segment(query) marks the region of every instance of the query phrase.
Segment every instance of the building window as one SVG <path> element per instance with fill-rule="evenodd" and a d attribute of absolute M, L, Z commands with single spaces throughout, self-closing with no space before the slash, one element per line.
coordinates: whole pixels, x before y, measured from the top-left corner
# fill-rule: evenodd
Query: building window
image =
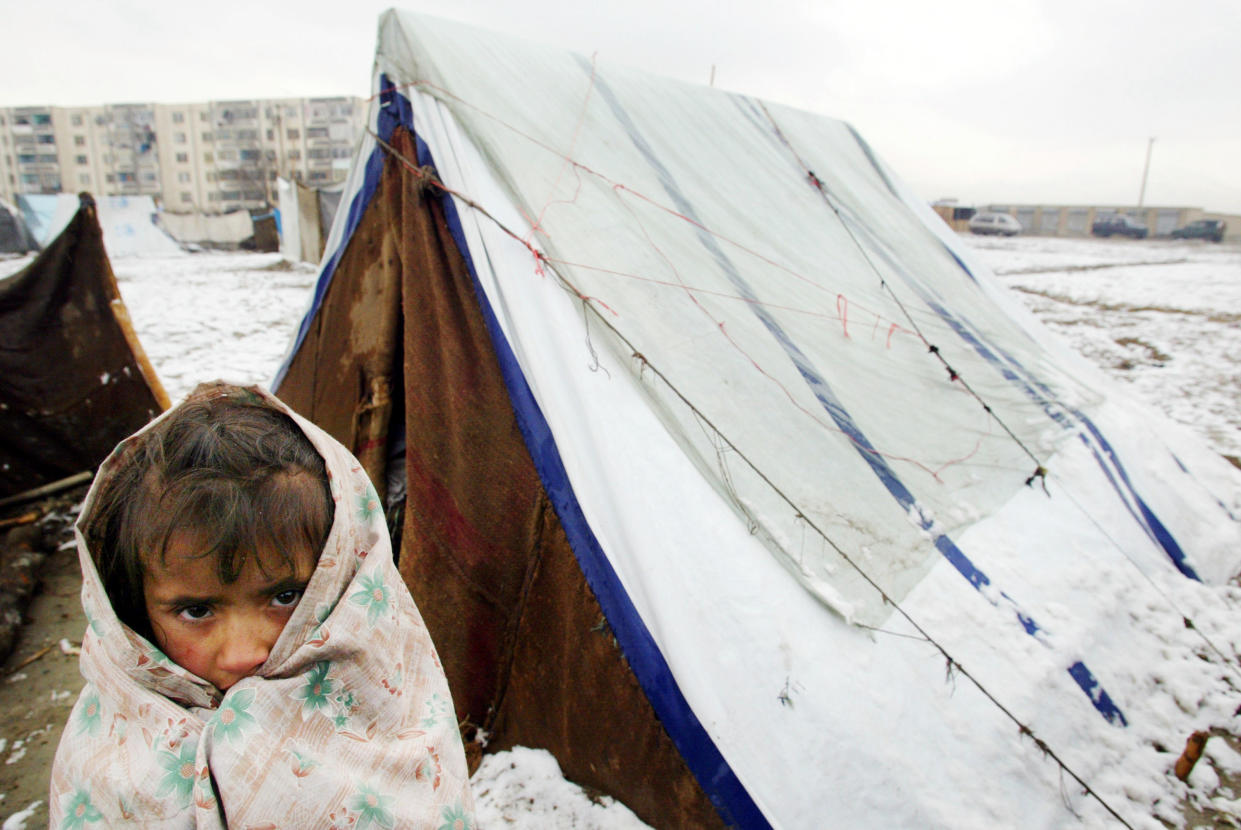
<path fill-rule="evenodd" d="M 86 140 L 85 136 L 81 135 L 74 135 L 74 145 L 80 147 L 86 145 Z"/>
<path fill-rule="evenodd" d="M 19 164 L 33 164 L 37 162 L 37 156 L 33 154 L 18 154 L 18 160 Z"/>
<path fill-rule="evenodd" d="M 57 156 L 53 154 L 40 154 L 38 157 L 39 162 L 45 164 L 53 164 L 57 163 Z"/>
<path fill-rule="evenodd" d="M 213 133 L 210 131 L 204 131 L 202 134 L 202 142 L 209 143 L 213 141 Z"/>
<path fill-rule="evenodd" d="M 44 134 L 42 135 L 38 135 L 36 139 L 38 143 L 45 144 L 55 144 L 55 136 L 51 134 Z"/>
<path fill-rule="evenodd" d="M 179 144 L 183 144 L 187 142 L 187 136 L 185 132 L 175 132 L 174 135 L 174 142 Z"/>
<path fill-rule="evenodd" d="M 311 127 L 306 130 L 307 137 L 308 139 L 321 138 L 329 138 L 329 131 L 327 127 Z"/>
<path fill-rule="evenodd" d="M 217 173 L 214 171 L 208 171 L 206 175 L 206 181 L 211 182 L 217 181 L 218 177 Z"/>
<path fill-rule="evenodd" d="M 274 141 L 274 130 L 270 128 L 266 130 L 266 141 Z"/>
<path fill-rule="evenodd" d="M 110 184 L 115 183 L 116 179 L 114 174 L 108 173 L 105 178 L 106 178 L 106 182 Z"/>
<path fill-rule="evenodd" d="M 73 115 L 71 118 L 71 123 L 73 127 L 82 126 L 83 122 L 83 119 L 81 115 Z"/>
<path fill-rule="evenodd" d="M 23 174 L 21 177 L 23 185 L 39 185 L 39 178 L 37 174 Z"/>
<path fill-rule="evenodd" d="M 179 163 L 188 163 L 189 159 L 188 153 L 176 153 L 175 159 Z"/>
<path fill-rule="evenodd" d="M 186 172 L 179 172 L 177 175 L 177 181 L 180 183 L 187 183 L 191 181 L 191 177 L 190 173 Z"/>
<path fill-rule="evenodd" d="M 184 123 L 185 119 L 184 113 L 180 112 L 174 112 L 172 115 L 172 123 L 177 124 Z"/>
<path fill-rule="evenodd" d="M 287 156 L 289 160 L 294 161 L 300 160 L 300 151 L 296 149 L 293 149 L 288 152 Z"/>
<path fill-rule="evenodd" d="M 180 192 L 180 201 L 183 203 L 190 203 L 193 201 L 191 193 L 185 192 Z"/>
<path fill-rule="evenodd" d="M 37 125 L 45 125 L 50 124 L 51 120 L 50 114 L 35 114 L 33 117 L 33 123 Z"/>
<path fill-rule="evenodd" d="M 256 149 L 242 149 L 240 152 L 240 160 L 245 161 L 257 161 L 260 156 L 260 151 Z"/>
<path fill-rule="evenodd" d="M 79 174 L 79 184 L 84 187 L 89 187 L 90 185 L 91 179 L 89 174 Z"/>
<path fill-rule="evenodd" d="M 83 155 L 77 155 L 75 158 L 75 162 L 79 165 L 85 165 L 89 162 L 87 156 Z"/>
<path fill-rule="evenodd" d="M 300 129 L 291 128 L 287 130 L 287 138 L 290 140 L 300 140 Z"/>
<path fill-rule="evenodd" d="M 209 152 L 205 152 L 203 155 L 205 164 L 206 163 L 210 164 L 214 162 L 213 153 Z"/>

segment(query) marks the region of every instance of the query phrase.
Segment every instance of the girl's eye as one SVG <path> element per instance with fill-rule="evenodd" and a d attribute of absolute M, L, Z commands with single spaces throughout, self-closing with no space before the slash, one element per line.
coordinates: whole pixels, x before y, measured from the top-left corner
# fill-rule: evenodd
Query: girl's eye
<path fill-rule="evenodd" d="M 209 607 L 204 605 L 195 605 L 183 608 L 177 613 L 181 618 L 192 621 L 202 620 L 210 615 L 211 611 Z"/>
<path fill-rule="evenodd" d="M 302 591 L 293 589 L 281 592 L 273 596 L 273 605 L 277 607 L 288 608 L 296 606 L 302 595 Z"/>

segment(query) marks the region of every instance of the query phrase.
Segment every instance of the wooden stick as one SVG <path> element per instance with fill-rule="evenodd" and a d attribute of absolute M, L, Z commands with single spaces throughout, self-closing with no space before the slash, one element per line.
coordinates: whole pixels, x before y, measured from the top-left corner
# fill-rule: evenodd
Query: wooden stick
<path fill-rule="evenodd" d="M 90 480 L 93 476 L 93 472 L 85 471 L 69 477 L 17 494 L 0 499 L 0 507 L 3 507 L 35 499 L 77 486 Z"/>
<path fill-rule="evenodd" d="M 52 651 L 57 646 L 53 645 L 49 645 L 41 649 L 23 660 L 11 669 L 8 673 L 10 675 L 14 674 L 23 668 L 40 659 L 44 656 Z"/>

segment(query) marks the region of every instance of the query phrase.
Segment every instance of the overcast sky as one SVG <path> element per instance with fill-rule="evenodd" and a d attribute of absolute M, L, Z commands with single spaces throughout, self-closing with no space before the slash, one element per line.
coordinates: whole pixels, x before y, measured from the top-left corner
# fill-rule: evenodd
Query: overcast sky
<path fill-rule="evenodd" d="M 1241 213 L 1241 7 L 1235 0 L 742 0 L 416 0 L 405 7 L 467 22 L 705 85 L 715 65 L 715 85 L 849 120 L 914 190 L 929 200 L 953 196 L 965 203 L 1137 203 L 1149 138 L 1155 137 L 1144 203 Z M 290 96 L 367 95 L 378 15 L 390 4 L 360 0 L 213 0 L 188 3 L 177 0 L 0 0 L 0 106 L 164 102 Z"/>

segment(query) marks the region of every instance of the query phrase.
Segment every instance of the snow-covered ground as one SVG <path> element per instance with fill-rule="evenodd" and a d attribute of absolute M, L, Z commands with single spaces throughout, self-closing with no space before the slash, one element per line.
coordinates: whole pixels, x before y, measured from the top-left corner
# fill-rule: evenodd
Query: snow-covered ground
<path fill-rule="evenodd" d="M 1217 453 L 1241 459 L 1241 379 L 1236 371 L 1241 349 L 1241 247 L 1193 242 L 1076 240 L 1029 237 L 998 239 L 965 236 L 962 240 L 997 273 L 1000 282 L 1068 343 L 1172 419 L 1197 432 Z M 144 346 L 174 401 L 199 382 L 216 377 L 267 384 L 281 361 L 309 297 L 315 274 L 311 267 L 286 265 L 276 255 L 211 253 L 170 257 L 116 259 L 112 266 Z M 483 828 L 644 828 L 621 804 L 595 802 L 562 778 L 550 755 L 520 749 L 490 756 L 474 778 Z M 15 271 L 28 259 L 0 261 L 0 277 Z"/>

